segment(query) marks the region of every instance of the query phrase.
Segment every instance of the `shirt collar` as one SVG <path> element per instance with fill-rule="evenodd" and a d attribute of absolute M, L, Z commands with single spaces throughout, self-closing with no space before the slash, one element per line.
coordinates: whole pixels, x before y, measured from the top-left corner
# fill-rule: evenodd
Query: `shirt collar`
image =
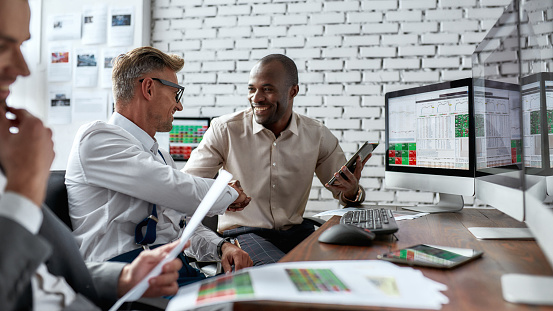
<path fill-rule="evenodd" d="M 283 132 L 283 133 L 289 130 L 291 132 L 296 135 L 298 135 L 298 126 L 297 122 L 298 122 L 297 114 L 293 111 L 292 112 L 291 120 L 288 126 Z M 253 133 L 256 134 L 264 130 L 268 130 L 262 125 L 256 122 L 253 110 L 251 110 L 252 115 L 252 119 Z"/>
<path fill-rule="evenodd" d="M 145 149 L 150 151 L 155 155 L 157 155 L 158 149 L 158 142 L 149 135 L 142 129 L 134 123 L 122 115 L 116 112 L 114 112 L 108 122 L 110 124 L 116 125 L 122 128 L 128 132 L 141 142 Z"/>

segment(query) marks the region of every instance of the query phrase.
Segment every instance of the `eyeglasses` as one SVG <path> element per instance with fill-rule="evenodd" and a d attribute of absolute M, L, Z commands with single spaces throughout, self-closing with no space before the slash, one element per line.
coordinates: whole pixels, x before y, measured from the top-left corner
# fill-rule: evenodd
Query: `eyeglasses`
<path fill-rule="evenodd" d="M 178 90 L 177 93 L 175 97 L 177 103 L 179 103 L 182 97 L 185 87 L 179 85 L 169 81 L 157 78 L 152 78 L 150 79 L 155 80 L 163 84 L 164 85 L 179 89 Z M 139 81 L 141 84 L 144 80 L 145 79 L 140 79 Z"/>

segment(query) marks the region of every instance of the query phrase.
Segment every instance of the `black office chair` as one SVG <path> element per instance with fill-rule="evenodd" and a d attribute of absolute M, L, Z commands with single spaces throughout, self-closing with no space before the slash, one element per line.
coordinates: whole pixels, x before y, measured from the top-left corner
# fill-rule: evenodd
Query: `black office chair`
<path fill-rule="evenodd" d="M 48 180 L 46 198 L 45 203 L 56 215 L 59 218 L 72 230 L 71 219 L 70 221 L 67 190 L 65 184 L 65 170 L 55 170 L 50 172 L 50 175 Z"/>
<path fill-rule="evenodd" d="M 73 230 L 69 214 L 69 210 L 67 190 L 65 184 L 65 170 L 52 170 L 48 180 L 45 203 L 55 214 L 59 218 L 68 226 L 70 230 Z M 164 310 L 169 300 L 161 298 L 142 298 L 136 302 L 126 302 L 119 310 L 130 310 L 157 311 Z"/>

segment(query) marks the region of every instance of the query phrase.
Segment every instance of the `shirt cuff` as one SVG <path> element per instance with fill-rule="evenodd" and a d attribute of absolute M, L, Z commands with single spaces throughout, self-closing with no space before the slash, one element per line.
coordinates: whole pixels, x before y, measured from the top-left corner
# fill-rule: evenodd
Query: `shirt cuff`
<path fill-rule="evenodd" d="M 9 191 L 0 197 L 0 216 L 13 220 L 21 225 L 33 234 L 37 234 L 42 224 L 43 216 L 41 209 L 28 199 L 14 192 Z"/>

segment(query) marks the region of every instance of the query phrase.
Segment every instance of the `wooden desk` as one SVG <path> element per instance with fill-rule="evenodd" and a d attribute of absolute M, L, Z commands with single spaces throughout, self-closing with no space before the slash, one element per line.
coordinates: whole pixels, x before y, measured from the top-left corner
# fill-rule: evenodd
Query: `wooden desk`
<path fill-rule="evenodd" d="M 339 217 L 334 216 L 319 229 L 284 257 L 280 262 L 357 259 L 375 259 L 378 254 L 421 243 L 458 247 L 471 248 L 484 251 L 482 258 L 451 270 L 443 270 L 428 268 L 419 268 L 425 276 L 448 286 L 448 290 L 443 292 L 451 301 L 443 306 L 441 310 L 484 310 L 488 311 L 505 310 L 553 310 L 553 307 L 523 305 L 506 302 L 502 296 L 500 279 L 502 274 L 517 273 L 553 276 L 553 271 L 543 254 L 534 241 L 490 240 L 478 240 L 468 231 L 467 227 L 523 227 L 524 225 L 494 209 L 466 209 L 458 213 L 431 214 L 414 220 L 398 221 L 399 230 L 396 234 L 398 241 L 389 236 L 385 236 L 374 241 L 371 247 L 342 246 L 319 243 L 317 239 L 323 231 L 339 222 Z M 328 310 L 397 310 L 389 308 L 375 307 L 336 306 L 274 302 L 270 301 L 258 301 L 254 302 L 238 302 L 234 304 L 234 310 L 250 310 L 255 311 L 264 310 L 311 310 L 315 309 Z"/>

